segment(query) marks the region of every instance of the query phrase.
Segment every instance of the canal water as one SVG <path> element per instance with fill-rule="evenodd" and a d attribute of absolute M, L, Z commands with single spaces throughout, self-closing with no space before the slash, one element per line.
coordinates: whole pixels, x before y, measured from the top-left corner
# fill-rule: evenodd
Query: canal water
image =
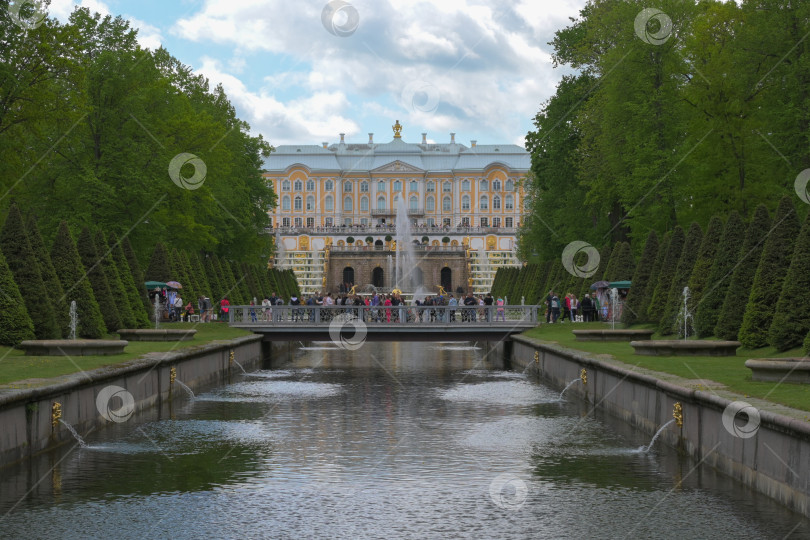
<path fill-rule="evenodd" d="M 458 538 L 809 538 L 810 523 L 804 518 L 660 444 L 647 454 L 639 450 L 651 438 L 612 418 L 593 413 L 572 395 L 560 401 L 558 392 L 505 367 L 500 359 L 468 343 L 368 343 L 356 351 L 341 350 L 326 342 L 299 349 L 290 363 L 279 369 L 259 371 L 175 405 L 86 436 L 88 447 L 68 446 L 0 471 L 0 537 L 7 538 Z"/>

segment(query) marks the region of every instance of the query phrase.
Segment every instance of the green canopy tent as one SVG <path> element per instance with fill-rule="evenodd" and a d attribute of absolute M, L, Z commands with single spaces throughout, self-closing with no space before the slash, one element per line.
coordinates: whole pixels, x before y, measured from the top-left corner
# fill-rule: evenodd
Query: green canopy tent
<path fill-rule="evenodd" d="M 166 283 L 162 282 L 154 281 L 148 281 L 144 283 L 144 284 L 147 290 L 161 289 L 167 287 Z"/>
<path fill-rule="evenodd" d="M 629 289 L 631 286 L 631 281 L 618 281 L 614 282 L 610 282 L 609 284 L 609 288 L 625 289 Z"/>

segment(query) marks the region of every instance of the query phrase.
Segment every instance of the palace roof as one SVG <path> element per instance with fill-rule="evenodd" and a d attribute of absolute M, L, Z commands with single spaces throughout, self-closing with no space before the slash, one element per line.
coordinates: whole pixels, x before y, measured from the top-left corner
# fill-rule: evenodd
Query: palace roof
<path fill-rule="evenodd" d="M 512 144 L 478 145 L 470 147 L 452 142 L 448 144 L 425 143 L 421 144 L 407 143 L 397 136 L 390 143 L 348 144 L 343 142 L 325 147 L 316 145 L 280 145 L 265 161 L 265 172 L 281 174 L 297 165 L 305 166 L 312 171 L 333 172 L 337 175 L 354 172 L 412 172 L 416 173 L 433 172 L 480 171 L 491 165 L 500 164 L 515 172 L 527 172 L 531 165 L 530 155 L 524 148 Z"/>

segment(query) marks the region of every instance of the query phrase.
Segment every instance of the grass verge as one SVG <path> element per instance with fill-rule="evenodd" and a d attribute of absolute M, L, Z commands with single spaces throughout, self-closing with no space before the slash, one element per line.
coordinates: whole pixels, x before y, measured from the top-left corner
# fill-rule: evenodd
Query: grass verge
<path fill-rule="evenodd" d="M 232 339 L 251 334 L 249 331 L 230 327 L 226 324 L 218 323 L 161 323 L 161 328 L 185 329 L 192 328 L 197 330 L 194 339 L 186 342 L 131 342 L 125 349 L 124 354 L 108 356 L 77 356 L 73 357 L 57 356 L 25 356 L 24 351 L 7 347 L 0 347 L 0 384 L 8 388 L 26 388 L 43 384 L 45 379 L 122 363 L 136 359 L 146 353 L 174 351 L 205 344 L 212 341 Z M 118 339 L 118 334 L 112 334 L 108 339 Z"/>
<path fill-rule="evenodd" d="M 604 329 L 609 327 L 603 323 L 564 323 L 562 324 L 546 324 L 523 333 L 528 337 L 556 343 L 562 346 L 595 354 L 606 354 L 630 366 L 638 366 L 648 370 L 670 374 L 695 381 L 702 379 L 716 382 L 726 386 L 728 390 L 741 394 L 746 397 L 754 397 L 805 411 L 810 411 L 810 385 L 790 383 L 756 382 L 751 380 L 751 371 L 743 365 L 748 358 L 804 357 L 800 348 L 780 353 L 769 347 L 754 350 L 742 348 L 738 349 L 736 357 L 656 357 L 634 355 L 634 349 L 626 342 L 603 343 L 599 342 L 577 342 L 571 331 L 575 329 Z M 663 338 L 656 335 L 652 339 L 670 339 L 672 336 Z M 644 326 L 637 326 L 633 328 L 644 328 Z"/>

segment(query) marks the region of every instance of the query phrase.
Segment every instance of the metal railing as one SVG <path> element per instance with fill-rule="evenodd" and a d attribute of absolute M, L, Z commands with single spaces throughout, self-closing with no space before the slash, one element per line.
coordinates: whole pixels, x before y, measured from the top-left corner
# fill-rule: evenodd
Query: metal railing
<path fill-rule="evenodd" d="M 393 251 L 390 247 L 371 245 L 366 245 L 360 246 L 355 245 L 349 246 L 338 246 L 334 245 L 328 246 L 329 251 L 334 253 L 341 252 L 381 251 Z M 438 246 L 418 244 L 412 244 L 414 251 L 419 252 L 464 252 L 466 248 L 463 246 L 458 246 L 442 245 Z"/>
<path fill-rule="evenodd" d="M 279 227 L 265 229 L 269 233 L 288 234 L 333 235 L 350 234 L 354 235 L 361 234 L 377 234 L 381 235 L 388 234 L 395 235 L 396 227 L 392 225 L 378 226 L 372 226 L 352 225 L 350 226 L 290 227 Z M 515 234 L 518 230 L 513 227 L 478 227 L 450 226 L 418 226 L 411 226 L 410 231 L 413 235 L 446 234 L 450 235 L 457 234 Z"/>
<path fill-rule="evenodd" d="M 301 326 L 328 326 L 333 323 L 340 324 L 351 320 L 360 321 L 369 326 L 379 326 L 396 324 L 432 325 L 430 324 L 477 326 L 481 327 L 537 324 L 541 306 L 534 305 L 518 306 L 369 306 L 362 305 L 340 306 L 296 306 L 285 305 L 268 307 L 256 306 L 229 306 L 228 319 L 230 324 L 244 326 L 296 327 Z"/>

